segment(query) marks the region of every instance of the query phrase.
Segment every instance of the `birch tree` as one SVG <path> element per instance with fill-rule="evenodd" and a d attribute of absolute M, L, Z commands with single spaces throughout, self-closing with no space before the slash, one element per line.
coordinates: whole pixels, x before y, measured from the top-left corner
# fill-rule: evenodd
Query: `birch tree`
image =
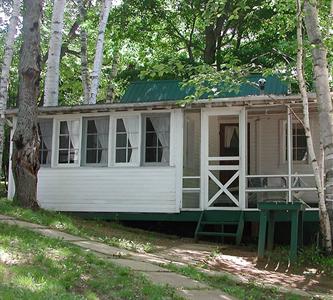
<path fill-rule="evenodd" d="M 54 0 L 51 28 L 48 56 L 47 65 L 47 69 L 45 81 L 44 106 L 58 106 L 59 84 L 59 68 L 61 51 L 62 43 L 62 36 L 64 24 L 64 20 L 65 0 Z"/>
<path fill-rule="evenodd" d="M 333 224 L 332 219 L 333 221 L 333 107 L 329 84 L 329 77 L 327 57 L 327 50 L 323 41 L 319 22 L 317 5 L 317 1 L 311 0 L 312 1 L 304 0 L 304 20 L 308 38 L 311 45 L 311 47 L 316 93 L 319 109 L 320 129 L 320 138 L 322 142 L 324 151 L 324 162 L 325 180 L 324 184 L 325 190 L 325 199 L 332 229 Z M 326 250 L 332 252 L 332 248 Z"/>
<path fill-rule="evenodd" d="M 100 76 L 102 64 L 104 39 L 105 31 L 110 11 L 111 8 L 112 0 L 105 0 L 101 7 L 100 19 L 98 31 L 98 35 L 96 45 L 95 55 L 92 73 L 91 78 L 91 88 L 90 95 L 89 104 L 96 104 L 96 101 L 98 90 Z"/>
<path fill-rule="evenodd" d="M 325 200 L 324 185 L 321 169 L 317 160 L 312 137 L 310 124 L 309 111 L 309 104 L 306 83 L 304 76 L 304 68 L 303 61 L 304 57 L 303 36 L 303 32 L 302 28 L 303 22 L 303 17 L 301 4 L 301 0 L 296 0 L 297 12 L 297 77 L 303 105 L 303 125 L 305 132 L 307 143 L 308 152 L 311 164 L 315 177 L 315 181 L 317 189 L 319 201 L 320 227 L 323 238 L 323 245 L 327 252 L 332 251 L 332 236 L 329 217 L 327 209 Z"/>
<path fill-rule="evenodd" d="M 15 185 L 15 194 L 14 201 L 23 207 L 38 208 L 37 195 L 37 175 L 39 168 L 39 139 L 37 127 L 37 100 L 39 95 L 40 77 L 40 22 L 43 0 L 24 0 L 24 6 L 23 27 L 22 31 L 23 41 L 20 57 L 19 72 L 19 86 L 17 123 L 13 138 L 13 145 L 12 168 Z"/>
<path fill-rule="evenodd" d="M 107 102 L 113 103 L 115 100 L 115 87 L 114 80 L 116 79 L 118 72 L 118 67 L 120 56 L 119 49 L 116 49 L 114 53 L 113 58 L 112 66 L 110 75 L 108 79 L 109 80 L 109 84 L 107 92 Z"/>
<path fill-rule="evenodd" d="M 13 49 L 15 38 L 17 31 L 18 21 L 20 10 L 21 0 L 14 0 L 13 3 L 12 12 L 8 27 L 8 32 L 6 37 L 4 55 L 3 62 L 1 67 L 0 88 L 0 177 L 2 172 L 2 162 L 4 143 L 4 131 L 5 119 L 4 112 L 6 108 L 7 104 L 8 96 L 8 88 L 10 71 L 10 67 L 12 62 L 13 54 Z"/>
<path fill-rule="evenodd" d="M 81 57 L 81 77 L 83 89 L 84 99 L 84 104 L 88 104 L 89 103 L 90 93 L 90 81 L 88 65 L 88 57 L 87 53 L 88 43 L 87 33 L 85 27 L 84 28 L 84 23 L 86 16 L 86 10 L 85 8 L 82 0 L 78 0 L 77 2 L 79 10 L 80 20 L 80 37 L 81 49 L 80 53 Z"/>

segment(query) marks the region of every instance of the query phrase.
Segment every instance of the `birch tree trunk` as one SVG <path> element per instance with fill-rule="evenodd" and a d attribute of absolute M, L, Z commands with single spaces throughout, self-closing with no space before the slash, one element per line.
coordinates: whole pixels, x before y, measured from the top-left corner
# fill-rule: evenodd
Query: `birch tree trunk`
<path fill-rule="evenodd" d="M 87 33 L 84 27 L 84 23 L 86 16 L 86 11 L 83 3 L 82 0 L 77 0 L 79 10 L 80 18 L 80 31 L 81 53 L 81 77 L 83 89 L 84 99 L 84 104 L 88 104 L 89 103 L 90 93 L 90 80 L 88 66 L 87 43 L 88 45 L 87 37 Z"/>
<path fill-rule="evenodd" d="M 91 88 L 90 95 L 89 104 L 96 104 L 96 100 L 98 91 L 99 82 L 101 69 L 103 56 L 103 52 L 104 38 L 105 30 L 111 7 L 112 0 L 105 0 L 101 8 L 100 20 L 98 32 L 98 36 L 96 44 L 96 48 L 94 62 L 93 69 L 91 77 Z"/>
<path fill-rule="evenodd" d="M 45 81 L 44 102 L 44 106 L 58 106 L 59 84 L 59 68 L 61 51 L 62 41 L 62 37 L 64 22 L 64 13 L 66 0 L 54 0 L 51 28 L 50 36 L 48 57 L 47 64 L 47 69 Z"/>
<path fill-rule="evenodd" d="M 319 105 L 320 133 L 320 137 L 323 144 L 324 151 L 325 187 L 325 199 L 331 225 L 331 232 L 333 229 L 333 167 L 333 110 L 332 101 L 330 93 L 328 65 L 327 60 L 327 51 L 322 39 L 318 16 L 317 6 L 317 2 L 312 0 L 304 0 L 304 19 L 308 38 L 311 45 L 312 57 L 314 69 L 314 75 L 317 99 Z"/>
<path fill-rule="evenodd" d="M 109 80 L 109 84 L 107 94 L 107 102 L 112 103 L 115 101 L 115 88 L 114 81 L 117 75 L 118 71 L 119 58 L 120 58 L 119 50 L 117 49 L 116 48 L 113 58 L 112 67 L 110 75 L 108 79 Z"/>
<path fill-rule="evenodd" d="M 1 67 L 0 88 L 0 177 L 2 173 L 2 162 L 4 143 L 4 132 L 5 118 L 4 113 L 7 106 L 8 96 L 8 88 L 10 72 L 10 68 L 12 60 L 13 54 L 13 49 L 18 23 L 18 19 L 20 12 L 21 0 L 14 0 L 13 5 L 12 12 L 8 27 L 7 37 L 6 37 L 4 54 L 3 63 Z"/>
<path fill-rule="evenodd" d="M 297 72 L 298 82 L 302 100 L 303 106 L 303 126 L 304 126 L 307 143 L 308 152 L 315 178 L 319 201 L 320 227 L 323 239 L 323 245 L 326 251 L 328 252 L 332 251 L 332 237 L 329 216 L 327 210 L 325 201 L 324 186 L 323 178 L 321 174 L 321 170 L 315 153 L 313 141 L 311 131 L 309 113 L 309 106 L 308 97 L 304 75 L 304 68 L 303 61 L 304 57 L 303 44 L 303 36 L 302 27 L 303 21 L 301 4 L 301 0 L 296 0 L 297 8 Z"/>
<path fill-rule="evenodd" d="M 19 70 L 19 91 L 17 123 L 13 138 L 13 145 L 12 168 L 15 185 L 15 194 L 14 201 L 21 206 L 31 208 L 38 208 L 37 196 L 37 175 L 39 168 L 39 139 L 37 127 L 37 101 L 39 93 L 40 79 L 40 20 L 42 8 L 42 0 L 24 0 L 23 33 L 23 43 L 21 51 Z"/>

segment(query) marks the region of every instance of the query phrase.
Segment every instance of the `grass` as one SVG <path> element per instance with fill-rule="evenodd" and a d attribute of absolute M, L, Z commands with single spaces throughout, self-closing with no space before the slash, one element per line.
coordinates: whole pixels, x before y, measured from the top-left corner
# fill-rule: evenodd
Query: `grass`
<path fill-rule="evenodd" d="M 86 299 L 90 300 L 103 299 L 180 299 L 172 288 L 153 285 L 145 277 L 136 275 L 128 269 L 116 266 L 110 262 L 101 259 L 89 252 L 59 240 L 45 237 L 31 231 L 14 226 L 0 224 L 0 298 L 5 300 L 18 299 L 36 300 L 41 299 Z"/>
<path fill-rule="evenodd" d="M 270 300 L 277 299 L 292 300 L 305 299 L 300 296 L 292 294 L 288 294 L 279 292 L 278 289 L 265 287 L 265 286 L 254 283 L 239 283 L 232 279 L 226 275 L 209 275 L 199 270 L 193 266 L 181 266 L 172 263 L 163 266 L 172 271 L 206 284 L 214 288 L 219 289 L 225 293 L 240 299 L 255 300 Z"/>
<path fill-rule="evenodd" d="M 137 252 L 153 252 L 163 247 L 163 242 L 159 241 L 168 239 L 170 243 L 176 239 L 171 237 L 166 238 L 166 235 L 125 227 L 117 223 L 111 222 L 104 222 L 96 220 L 86 220 L 65 214 L 43 210 L 34 211 L 16 206 L 10 201 L 6 199 L 0 199 L 0 213 L 23 220 L 39 224 L 85 238 L 102 242 L 112 246 L 118 247 Z"/>

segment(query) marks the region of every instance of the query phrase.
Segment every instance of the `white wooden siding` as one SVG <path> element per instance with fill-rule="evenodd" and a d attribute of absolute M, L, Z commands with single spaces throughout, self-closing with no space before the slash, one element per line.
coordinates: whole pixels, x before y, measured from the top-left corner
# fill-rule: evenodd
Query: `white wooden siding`
<path fill-rule="evenodd" d="M 181 109 L 162 111 L 170 113 L 170 166 L 140 166 L 140 162 L 135 166 L 115 166 L 112 154 L 114 147 L 114 129 L 110 124 L 109 163 L 108 167 L 101 167 L 61 166 L 56 163 L 57 134 L 54 125 L 53 148 L 53 162 L 51 168 L 40 168 L 38 176 L 38 200 L 42 208 L 61 211 L 106 212 L 138 212 L 142 213 L 149 212 L 176 213 L 180 211 L 182 191 L 181 181 L 182 175 L 183 113 Z M 120 112 L 122 113 L 98 114 L 82 114 L 79 118 L 107 115 L 111 117 L 111 125 L 116 117 L 131 115 L 140 115 L 140 112 Z M 14 194 L 14 184 L 10 170 L 8 198 L 12 198 Z M 56 122 L 65 116 L 54 116 Z M 78 116 L 66 115 L 66 119 Z M 154 111 L 153 113 L 160 113 L 160 111 Z M 141 124 L 138 128 L 141 132 Z"/>
<path fill-rule="evenodd" d="M 177 212 L 179 210 L 176 204 L 176 167 L 139 167 L 117 168 L 81 168 L 43 168 L 39 171 L 38 194 L 38 200 L 42 208 L 54 210 L 67 211 L 113 212 Z"/>

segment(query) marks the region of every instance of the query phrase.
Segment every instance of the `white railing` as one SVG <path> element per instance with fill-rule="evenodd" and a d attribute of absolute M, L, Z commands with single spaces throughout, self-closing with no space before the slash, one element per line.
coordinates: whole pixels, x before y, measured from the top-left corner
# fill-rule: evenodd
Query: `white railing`
<path fill-rule="evenodd" d="M 246 183 L 247 183 L 245 191 L 247 193 L 252 193 L 275 192 L 282 192 L 286 193 L 286 201 L 290 203 L 290 199 L 293 199 L 293 192 L 311 191 L 315 191 L 317 190 L 315 186 L 301 186 L 302 182 L 306 185 L 309 185 L 300 179 L 303 177 L 313 178 L 315 174 L 301 174 L 298 173 L 294 174 L 278 174 L 256 175 L 246 175 Z M 281 178 L 281 186 L 270 186 L 270 185 L 267 179 L 271 179 L 274 178 Z M 259 185 L 257 186 L 249 186 L 249 179 L 263 179 L 258 183 L 251 183 L 254 185 Z M 264 182 L 265 178 L 267 181 L 266 185 Z M 296 185 L 301 184 L 298 186 Z"/>

